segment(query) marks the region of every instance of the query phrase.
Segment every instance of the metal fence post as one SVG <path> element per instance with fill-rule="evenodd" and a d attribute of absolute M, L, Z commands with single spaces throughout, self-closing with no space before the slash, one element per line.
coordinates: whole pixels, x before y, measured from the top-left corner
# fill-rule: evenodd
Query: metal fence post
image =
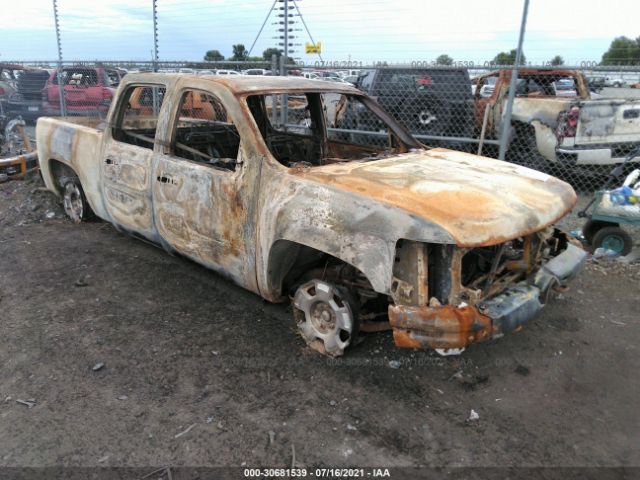
<path fill-rule="evenodd" d="M 153 63 L 152 67 L 154 72 L 158 72 L 158 59 L 159 61 L 158 52 L 158 33 L 157 10 L 157 0 L 152 0 L 152 5 L 153 27 Z"/>
<path fill-rule="evenodd" d="M 281 123 L 284 128 L 287 122 L 288 110 L 288 96 L 285 94 L 281 94 Z M 280 58 L 280 72 L 281 76 L 287 76 L 286 59 L 283 54 Z"/>
<path fill-rule="evenodd" d="M 272 111 L 272 125 L 277 125 L 277 95 L 271 95 Z M 276 54 L 272 54 L 271 61 L 271 67 L 272 75 L 276 75 L 278 68 L 278 58 Z"/>
<path fill-rule="evenodd" d="M 153 48 L 153 61 L 152 66 L 153 72 L 158 72 L 158 39 L 157 16 L 157 0 L 152 0 L 153 24 L 154 50 Z M 152 87 L 152 98 L 154 115 L 156 116 L 159 114 L 160 106 L 160 102 L 157 87 Z"/>
<path fill-rule="evenodd" d="M 57 4 L 57 0 L 53 0 L 54 20 L 57 44 L 58 54 L 58 66 L 56 74 L 59 88 L 60 106 L 60 112 L 61 116 L 66 116 L 66 104 L 64 92 L 64 85 L 62 81 L 62 61 L 62 54 L 61 39 L 59 25 Z"/>
<path fill-rule="evenodd" d="M 529 4 L 529 0 L 524 0 L 524 6 L 515 61 L 512 72 L 507 103 L 502 120 L 500 136 L 499 153 L 498 159 L 505 160 L 506 148 L 510 133 L 512 112 L 519 67 L 522 55 L 522 50 Z"/>

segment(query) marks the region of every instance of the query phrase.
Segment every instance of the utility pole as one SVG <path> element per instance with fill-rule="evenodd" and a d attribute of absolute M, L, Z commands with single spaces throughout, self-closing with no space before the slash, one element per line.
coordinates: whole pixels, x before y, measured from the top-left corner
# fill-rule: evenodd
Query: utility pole
<path fill-rule="evenodd" d="M 63 76 L 62 70 L 63 66 L 61 39 L 59 25 L 58 11 L 57 4 L 57 0 L 53 0 L 54 19 L 58 54 L 58 62 L 57 77 L 59 89 L 60 103 L 60 112 L 61 116 L 66 116 L 66 105 L 64 93 Z"/>
<path fill-rule="evenodd" d="M 277 8 L 283 12 L 277 15 L 284 20 L 277 22 L 284 27 L 279 30 L 284 34 L 279 37 L 283 41 L 278 44 L 283 47 L 283 54 L 280 59 L 280 76 L 287 76 L 287 65 L 290 51 L 288 47 L 292 46 L 289 42 L 290 37 L 294 38 L 289 34 L 294 31 L 290 26 L 296 21 L 289 19 L 295 15 L 289 12 L 290 9 L 294 9 L 294 6 L 289 6 L 289 0 L 277 0 L 284 5 Z M 281 97 L 281 122 L 283 126 L 286 126 L 288 119 L 288 96 L 284 93 Z"/>
<path fill-rule="evenodd" d="M 522 56 L 522 51 L 529 5 L 529 0 L 524 0 L 524 7 L 523 11 L 514 67 L 512 72 L 507 103 L 502 121 L 499 143 L 499 157 L 500 161 L 505 159 L 507 144 L 511 128 L 511 119 L 517 81 L 518 75 L 518 70 Z"/>

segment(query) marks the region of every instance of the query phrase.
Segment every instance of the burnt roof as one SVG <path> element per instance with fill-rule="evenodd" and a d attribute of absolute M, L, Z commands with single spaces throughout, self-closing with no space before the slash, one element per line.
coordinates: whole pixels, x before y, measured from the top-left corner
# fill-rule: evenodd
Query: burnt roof
<path fill-rule="evenodd" d="M 286 77 L 272 76 L 238 75 L 226 75 L 200 76 L 188 74 L 154 73 L 138 73 L 126 75 L 127 82 L 159 80 L 161 78 L 191 78 L 199 81 L 216 83 L 223 85 L 236 94 L 258 94 L 268 92 L 306 91 L 335 92 L 356 94 L 362 93 L 350 84 L 291 76 Z"/>

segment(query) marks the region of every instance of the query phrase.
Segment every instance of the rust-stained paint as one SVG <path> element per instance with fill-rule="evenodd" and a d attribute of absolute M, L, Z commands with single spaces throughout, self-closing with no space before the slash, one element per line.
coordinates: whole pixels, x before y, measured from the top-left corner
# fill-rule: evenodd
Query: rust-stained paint
<path fill-rule="evenodd" d="M 298 174 L 305 179 L 339 188 L 401 209 L 432 222 L 447 231 L 461 248 L 496 244 L 537 231 L 553 223 L 566 214 L 575 204 L 577 195 L 569 185 L 553 177 L 522 167 L 465 153 L 439 149 L 414 152 L 375 162 L 352 162 L 345 164 L 324 166 L 305 170 Z"/>

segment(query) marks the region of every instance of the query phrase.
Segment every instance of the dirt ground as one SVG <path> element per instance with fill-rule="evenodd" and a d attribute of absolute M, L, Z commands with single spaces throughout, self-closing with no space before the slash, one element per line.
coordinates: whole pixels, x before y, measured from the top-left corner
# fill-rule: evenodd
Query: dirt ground
<path fill-rule="evenodd" d="M 0 466 L 291 466 L 293 454 L 297 466 L 564 466 L 640 466 L 640 381 L 640 264 L 625 265 L 614 260 L 598 264 L 590 261 L 587 270 L 535 320 L 522 331 L 490 343 L 474 346 L 458 357 L 439 357 L 434 352 L 396 349 L 389 333 L 369 334 L 343 359 L 329 360 L 308 349 L 296 334 L 288 305 L 272 305 L 191 262 L 125 236 L 103 221 L 75 225 L 64 218 L 55 198 L 34 180 L 0 184 Z M 32 408 L 16 401 L 34 401 Z M 469 421 L 472 410 L 480 417 Z"/>

